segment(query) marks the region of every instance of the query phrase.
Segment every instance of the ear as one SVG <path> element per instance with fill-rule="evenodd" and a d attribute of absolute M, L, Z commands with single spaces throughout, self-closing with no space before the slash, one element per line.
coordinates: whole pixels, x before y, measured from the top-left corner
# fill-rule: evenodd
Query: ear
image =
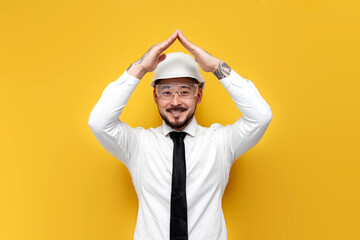
<path fill-rule="evenodd" d="M 201 102 L 203 94 L 203 89 L 201 88 L 199 88 L 198 95 L 197 104 L 199 104 Z"/>
<path fill-rule="evenodd" d="M 156 104 L 158 104 L 158 100 L 155 89 L 154 87 L 153 92 L 153 97 Z"/>

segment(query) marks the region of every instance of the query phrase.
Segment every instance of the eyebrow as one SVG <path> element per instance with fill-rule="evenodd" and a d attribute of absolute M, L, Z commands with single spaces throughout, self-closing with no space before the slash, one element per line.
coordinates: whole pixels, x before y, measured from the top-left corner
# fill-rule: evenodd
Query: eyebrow
<path fill-rule="evenodd" d="M 160 89 L 170 88 L 172 86 L 165 84 L 162 84 L 158 85 Z"/>
<path fill-rule="evenodd" d="M 180 87 L 190 89 L 190 86 L 188 85 L 184 85 Z"/>
<path fill-rule="evenodd" d="M 169 88 L 173 85 L 169 84 L 159 84 L 159 88 L 162 89 Z M 180 85 L 181 89 L 182 88 L 190 89 L 190 86 L 187 84 L 182 84 L 184 85 L 178 84 L 176 85 Z"/>

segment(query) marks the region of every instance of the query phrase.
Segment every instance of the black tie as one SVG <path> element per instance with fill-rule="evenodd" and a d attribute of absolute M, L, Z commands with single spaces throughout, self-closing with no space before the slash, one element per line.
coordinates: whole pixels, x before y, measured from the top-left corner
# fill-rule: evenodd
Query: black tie
<path fill-rule="evenodd" d="M 187 212 L 186 185 L 186 173 L 185 152 L 185 148 L 183 139 L 186 135 L 186 132 L 170 132 L 169 134 L 172 139 L 174 143 L 173 156 L 173 162 L 172 185 L 171 197 L 170 228 L 170 240 L 188 240 Z"/>

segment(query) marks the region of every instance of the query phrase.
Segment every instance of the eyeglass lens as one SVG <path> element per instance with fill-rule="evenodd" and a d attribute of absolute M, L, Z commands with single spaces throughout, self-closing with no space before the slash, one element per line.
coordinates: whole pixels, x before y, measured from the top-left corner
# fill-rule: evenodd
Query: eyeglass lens
<path fill-rule="evenodd" d="M 171 98 L 177 92 L 181 98 L 192 98 L 197 95 L 197 85 L 193 84 L 175 84 L 159 84 L 161 85 L 157 85 L 157 93 L 159 97 L 164 98 Z"/>

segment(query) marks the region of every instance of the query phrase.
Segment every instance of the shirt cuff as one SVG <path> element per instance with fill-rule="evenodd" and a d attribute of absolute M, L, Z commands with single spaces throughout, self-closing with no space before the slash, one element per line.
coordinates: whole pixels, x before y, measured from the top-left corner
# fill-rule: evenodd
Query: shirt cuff
<path fill-rule="evenodd" d="M 129 92 L 133 92 L 137 85 L 138 85 L 140 81 L 141 80 L 131 75 L 127 74 L 127 71 L 126 71 L 115 81 L 114 82 L 115 86 L 120 86 L 125 90 Z"/>
<path fill-rule="evenodd" d="M 231 70 L 230 75 L 220 80 L 219 80 L 223 86 L 227 89 L 229 89 L 231 85 L 235 85 L 239 87 L 241 87 L 248 82 L 250 81 L 242 77 L 232 69 Z"/>

